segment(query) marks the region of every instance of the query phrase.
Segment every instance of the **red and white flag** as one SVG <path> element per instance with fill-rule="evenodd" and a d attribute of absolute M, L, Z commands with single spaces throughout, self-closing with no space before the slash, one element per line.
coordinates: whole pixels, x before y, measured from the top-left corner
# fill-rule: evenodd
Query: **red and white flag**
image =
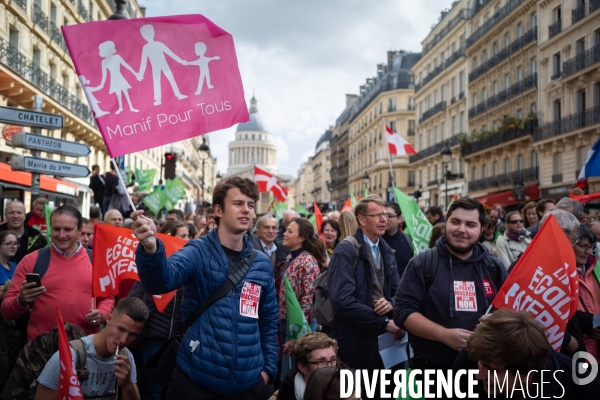
<path fill-rule="evenodd" d="M 392 155 L 400 155 L 417 154 L 414 148 L 408 141 L 398 134 L 394 132 L 385 124 L 386 133 L 386 138 L 387 140 L 389 153 Z"/>
<path fill-rule="evenodd" d="M 260 192 L 273 192 L 274 196 L 278 201 L 283 202 L 288 200 L 288 188 L 282 186 L 275 176 L 268 172 L 257 167 L 255 167 L 254 172 L 254 179 L 258 186 Z"/>
<path fill-rule="evenodd" d="M 57 311 L 58 345 L 59 353 L 59 362 L 60 366 L 57 399 L 74 400 L 83 400 L 83 396 L 81 390 L 80 385 L 73 361 L 72 355 L 63 320 L 58 304 L 56 305 Z"/>

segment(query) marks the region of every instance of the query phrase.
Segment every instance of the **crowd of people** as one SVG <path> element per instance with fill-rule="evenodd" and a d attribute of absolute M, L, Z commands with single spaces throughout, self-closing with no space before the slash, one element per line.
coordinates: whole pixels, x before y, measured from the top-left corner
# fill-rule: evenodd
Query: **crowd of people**
<path fill-rule="evenodd" d="M 55 207 L 46 226 L 47 199 L 38 198 L 28 214 L 22 201 L 8 202 L 0 229 L 0 398 L 56 399 L 59 369 L 56 342 L 56 304 L 60 306 L 70 340 L 80 340 L 87 359 L 87 376 L 78 373 L 84 398 L 114 398 L 117 389 L 122 399 L 246 399 L 315 400 L 340 398 L 340 370 L 379 370 L 385 368 L 379 350 L 379 336 L 387 332 L 397 341 L 407 337 L 415 356 L 391 369 L 479 369 L 477 392 L 484 396 L 489 389 L 486 372 L 492 370 L 526 386 L 545 383 L 531 370 L 564 370 L 559 379 L 567 398 L 590 397 L 600 388 L 598 379 L 585 387 L 573 384 L 571 359 L 582 350 L 600 361 L 600 329 L 594 327 L 593 318 L 600 313 L 600 283 L 595 270 L 600 252 L 600 222 L 580 203 L 569 198 L 529 202 L 508 211 L 498 204 L 489 209 L 467 196 L 453 201 L 446 212 L 434 205 L 422 211 L 433 227 L 429 249 L 413 257 L 414 247 L 398 204 L 372 195 L 362 199 L 350 210 L 329 213 L 316 229 L 307 216 L 287 209 L 279 220 L 273 213 L 255 214 L 260 192 L 253 181 L 236 177 L 225 179 L 214 188 L 212 209 L 204 215 L 187 215 L 176 209 L 167 211 L 164 219 L 149 216 L 136 193 L 136 210 L 115 208 L 114 193 L 117 177 L 100 176 L 96 167 L 92 177 L 95 203 L 86 220 L 73 205 Z M 486 313 L 511 270 L 549 215 L 553 215 L 572 245 L 579 276 L 579 311 L 569 320 L 560 353 L 552 350 L 541 325 L 522 312 L 503 310 Z M 97 224 L 106 224 L 131 230 L 140 242 L 134 257 L 140 280 L 121 283 L 118 297 L 91 297 L 93 236 Z M 296 339 L 289 330 L 286 285 L 293 293 L 311 331 Z M 179 344 L 176 361 L 166 378 L 160 364 L 174 337 Z M 188 243 L 169 257 L 157 232 L 182 239 Z M 467 305 L 456 301 L 457 284 L 473 287 L 474 303 Z M 177 292 L 162 312 L 158 310 L 152 297 L 173 291 Z M 559 386 L 546 385 L 547 394 L 560 393 Z M 29 278 L 36 273 L 42 284 Z M 73 359 L 81 359 L 74 346 Z"/>

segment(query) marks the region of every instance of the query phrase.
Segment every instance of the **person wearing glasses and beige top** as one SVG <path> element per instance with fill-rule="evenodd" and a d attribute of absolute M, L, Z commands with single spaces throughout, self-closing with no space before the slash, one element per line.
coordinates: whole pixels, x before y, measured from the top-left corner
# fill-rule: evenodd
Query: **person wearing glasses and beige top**
<path fill-rule="evenodd" d="M 530 232 L 524 229 L 524 220 L 521 214 L 517 211 L 512 211 L 507 214 L 506 221 L 506 230 L 503 236 L 499 237 L 496 242 L 496 247 L 495 254 L 502 263 L 508 269 L 513 262 L 517 260 L 520 254 L 525 251 L 525 250 L 531 241 Z"/>

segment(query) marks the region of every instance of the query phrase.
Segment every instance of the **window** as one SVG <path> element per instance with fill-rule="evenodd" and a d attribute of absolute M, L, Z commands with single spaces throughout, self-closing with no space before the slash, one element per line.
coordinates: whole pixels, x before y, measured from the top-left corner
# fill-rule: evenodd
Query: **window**
<path fill-rule="evenodd" d="M 430 128 L 427 133 L 427 147 L 429 147 L 433 145 L 432 140 L 432 132 Z"/>
<path fill-rule="evenodd" d="M 523 116 L 522 109 L 518 109 L 516 113 L 516 118 L 520 120 L 524 117 Z"/>
<path fill-rule="evenodd" d="M 252 140 L 255 140 L 255 134 L 252 134 Z"/>
<path fill-rule="evenodd" d="M 538 165 L 537 154 L 535 151 L 531 151 L 530 154 L 530 166 L 535 168 Z"/>
<path fill-rule="evenodd" d="M 577 160 L 577 171 L 581 171 L 587 160 L 588 156 L 588 150 L 590 150 L 586 147 L 579 147 L 577 151 L 578 155 Z"/>
<path fill-rule="evenodd" d="M 519 172 L 523 170 L 523 158 L 522 154 L 518 154 L 520 155 L 517 155 L 517 171 L 519 171 Z"/>
<path fill-rule="evenodd" d="M 578 55 L 583 54 L 585 51 L 585 38 L 583 38 L 581 39 L 576 41 L 575 46 L 577 56 Z"/>
<path fill-rule="evenodd" d="M 471 176 L 471 180 L 473 181 L 477 179 L 477 171 L 476 167 L 473 167 L 472 169 Z"/>
<path fill-rule="evenodd" d="M 34 46 L 33 49 L 33 62 L 36 66 L 40 67 L 41 65 L 41 60 L 42 56 L 41 52 L 38 48 Z"/>
<path fill-rule="evenodd" d="M 561 117 L 561 101 L 560 99 L 553 101 L 553 117 L 555 122 L 560 121 Z"/>
<path fill-rule="evenodd" d="M 503 78 L 503 90 L 508 90 L 510 86 L 510 78 L 509 74 L 505 74 Z"/>
<path fill-rule="evenodd" d="M 554 22 L 561 20 L 561 7 L 559 6 L 553 10 L 553 14 Z"/>
<path fill-rule="evenodd" d="M 472 71 L 476 70 L 478 66 L 478 62 L 476 57 L 475 56 L 472 60 L 472 69 L 471 69 Z"/>
<path fill-rule="evenodd" d="M 415 171 L 408 171 L 408 182 L 407 186 L 411 187 L 414 186 L 415 186 Z"/>
<path fill-rule="evenodd" d="M 536 103 L 532 103 L 531 105 L 530 103 L 530 113 L 535 114 L 537 114 L 537 107 Z"/>
<path fill-rule="evenodd" d="M 495 178 L 497 176 L 498 172 L 498 168 L 497 161 L 493 161 L 492 166 L 492 177 Z"/>
<path fill-rule="evenodd" d="M 451 80 L 451 97 L 454 99 L 456 96 L 456 79 L 454 76 Z"/>
<path fill-rule="evenodd" d="M 530 75 L 533 75 L 537 73 L 537 62 L 536 58 L 532 58 L 529 62 L 529 69 Z"/>
<path fill-rule="evenodd" d="M 504 173 L 506 174 L 510 173 L 510 160 L 507 156 L 504 160 Z"/>
<path fill-rule="evenodd" d="M 445 53 L 442 51 L 440 55 L 440 65 L 443 65 L 445 61 Z"/>
<path fill-rule="evenodd" d="M 600 45 L 600 29 L 599 29 L 595 31 L 594 32 L 593 36 L 594 38 L 594 45 Z"/>
<path fill-rule="evenodd" d="M 456 116 L 453 115 L 451 118 L 451 134 L 453 137 L 456 133 Z"/>
<path fill-rule="evenodd" d="M 586 108 L 586 93 L 585 89 L 576 92 L 576 103 L 577 111 L 578 113 L 583 112 L 585 112 Z"/>
<path fill-rule="evenodd" d="M 562 152 L 558 152 L 554 154 L 553 159 L 553 174 L 557 175 L 558 174 L 562 174 L 563 169 L 562 162 Z"/>
<path fill-rule="evenodd" d="M 443 122 L 441 123 L 440 132 L 440 136 L 442 141 L 444 141 L 445 131 L 445 122 Z"/>
<path fill-rule="evenodd" d="M 433 129 L 434 135 L 434 140 L 433 144 L 437 144 L 438 142 L 438 126 L 436 126 L 438 125 L 434 126 L 434 131 Z"/>
<path fill-rule="evenodd" d="M 493 57 L 497 56 L 498 52 L 498 43 L 496 42 L 494 42 L 492 46 L 492 55 Z"/>
<path fill-rule="evenodd" d="M 58 18 L 58 11 L 55 5 L 51 2 L 50 5 L 50 22 L 56 24 L 57 24 Z"/>
<path fill-rule="evenodd" d="M 472 99 L 472 105 L 473 107 L 477 106 L 478 102 L 477 94 L 475 94 L 477 93 L 473 94 Z"/>
<path fill-rule="evenodd" d="M 390 98 L 389 101 L 389 107 L 388 112 L 396 111 L 396 98 Z"/>
<path fill-rule="evenodd" d="M 415 121 L 413 120 L 408 120 L 408 132 L 414 134 L 415 128 Z"/>
<path fill-rule="evenodd" d="M 600 106 L 600 82 L 596 82 L 593 86 L 594 105 L 595 106 Z"/>
<path fill-rule="evenodd" d="M 481 178 L 483 179 L 487 178 L 487 165 L 485 164 L 483 164 L 481 168 Z"/>
<path fill-rule="evenodd" d="M 521 83 L 523 79 L 523 70 L 522 66 L 518 66 L 516 70 L 516 77 L 517 83 Z"/>
<path fill-rule="evenodd" d="M 441 96 L 440 101 L 445 101 L 445 86 L 442 86 L 440 90 L 440 94 Z"/>
<path fill-rule="evenodd" d="M 492 84 L 492 96 L 494 96 L 498 94 L 498 86 L 497 81 L 493 81 Z"/>
<path fill-rule="evenodd" d="M 497 131 L 497 121 L 493 121 L 492 124 L 492 131 L 495 132 Z"/>
<path fill-rule="evenodd" d="M 393 132 L 397 132 L 396 129 L 396 121 L 390 121 L 390 128 Z"/>
<path fill-rule="evenodd" d="M 436 105 L 438 102 L 438 92 L 436 89 L 434 92 L 434 100 L 433 104 Z"/>
<path fill-rule="evenodd" d="M 552 55 L 552 75 L 553 77 L 559 75 L 561 70 L 561 57 L 560 52 L 558 52 Z"/>
<path fill-rule="evenodd" d="M 53 63 L 49 63 L 50 76 L 52 79 L 56 79 L 57 73 L 57 68 L 55 64 Z"/>
<path fill-rule="evenodd" d="M 536 14 L 531 14 L 528 19 L 529 27 L 530 30 L 535 28 L 537 25 L 537 21 Z"/>
<path fill-rule="evenodd" d="M 522 24 L 518 24 L 516 28 L 516 40 L 521 39 L 521 38 L 523 34 L 523 28 Z"/>
<path fill-rule="evenodd" d="M 483 104 L 486 100 L 487 102 L 487 88 L 483 88 L 481 92 L 481 101 Z"/>
<path fill-rule="evenodd" d="M 418 145 L 419 151 L 420 151 L 424 149 L 423 142 L 423 135 L 421 134 L 420 133 L 418 141 Z"/>
<path fill-rule="evenodd" d="M 459 128 L 460 133 L 464 133 L 465 132 L 464 125 L 464 113 L 462 110 L 459 115 Z"/>
<path fill-rule="evenodd" d="M 461 71 L 459 74 L 459 93 L 463 93 L 464 91 L 464 83 L 465 85 L 464 78 L 464 71 Z"/>
<path fill-rule="evenodd" d="M 487 61 L 487 52 L 488 51 L 484 50 L 481 55 L 481 65 L 484 65 Z"/>
<path fill-rule="evenodd" d="M 510 36 L 509 34 L 505 34 L 503 40 L 504 47 L 505 49 L 509 48 L 510 44 Z"/>
<path fill-rule="evenodd" d="M 20 32 L 15 28 L 11 25 L 9 28 L 9 44 L 15 48 L 19 49 L 20 39 Z"/>

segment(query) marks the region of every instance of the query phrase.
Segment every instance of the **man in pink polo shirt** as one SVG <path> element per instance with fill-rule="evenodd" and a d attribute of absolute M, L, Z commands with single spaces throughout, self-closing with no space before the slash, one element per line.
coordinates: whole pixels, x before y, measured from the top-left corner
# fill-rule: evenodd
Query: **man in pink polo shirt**
<path fill-rule="evenodd" d="M 114 308 L 114 298 L 97 298 L 97 307 L 92 310 L 92 264 L 87 252 L 78 240 L 82 227 L 82 215 L 74 206 L 65 205 L 54 210 L 51 216 L 51 240 L 49 265 L 41 280 L 42 285 L 37 287 L 35 282 L 27 283 L 25 279 L 27 273 L 32 273 L 40 252 L 49 250 L 42 249 L 25 256 L 18 266 L 13 277 L 13 283 L 2 303 L 0 310 L 5 319 L 15 319 L 30 312 L 30 319 L 27 332 L 29 341 L 39 335 L 50 331 L 56 324 L 56 304 L 59 304 L 65 321 L 76 324 L 88 334 L 98 333 L 100 325 Z"/>

